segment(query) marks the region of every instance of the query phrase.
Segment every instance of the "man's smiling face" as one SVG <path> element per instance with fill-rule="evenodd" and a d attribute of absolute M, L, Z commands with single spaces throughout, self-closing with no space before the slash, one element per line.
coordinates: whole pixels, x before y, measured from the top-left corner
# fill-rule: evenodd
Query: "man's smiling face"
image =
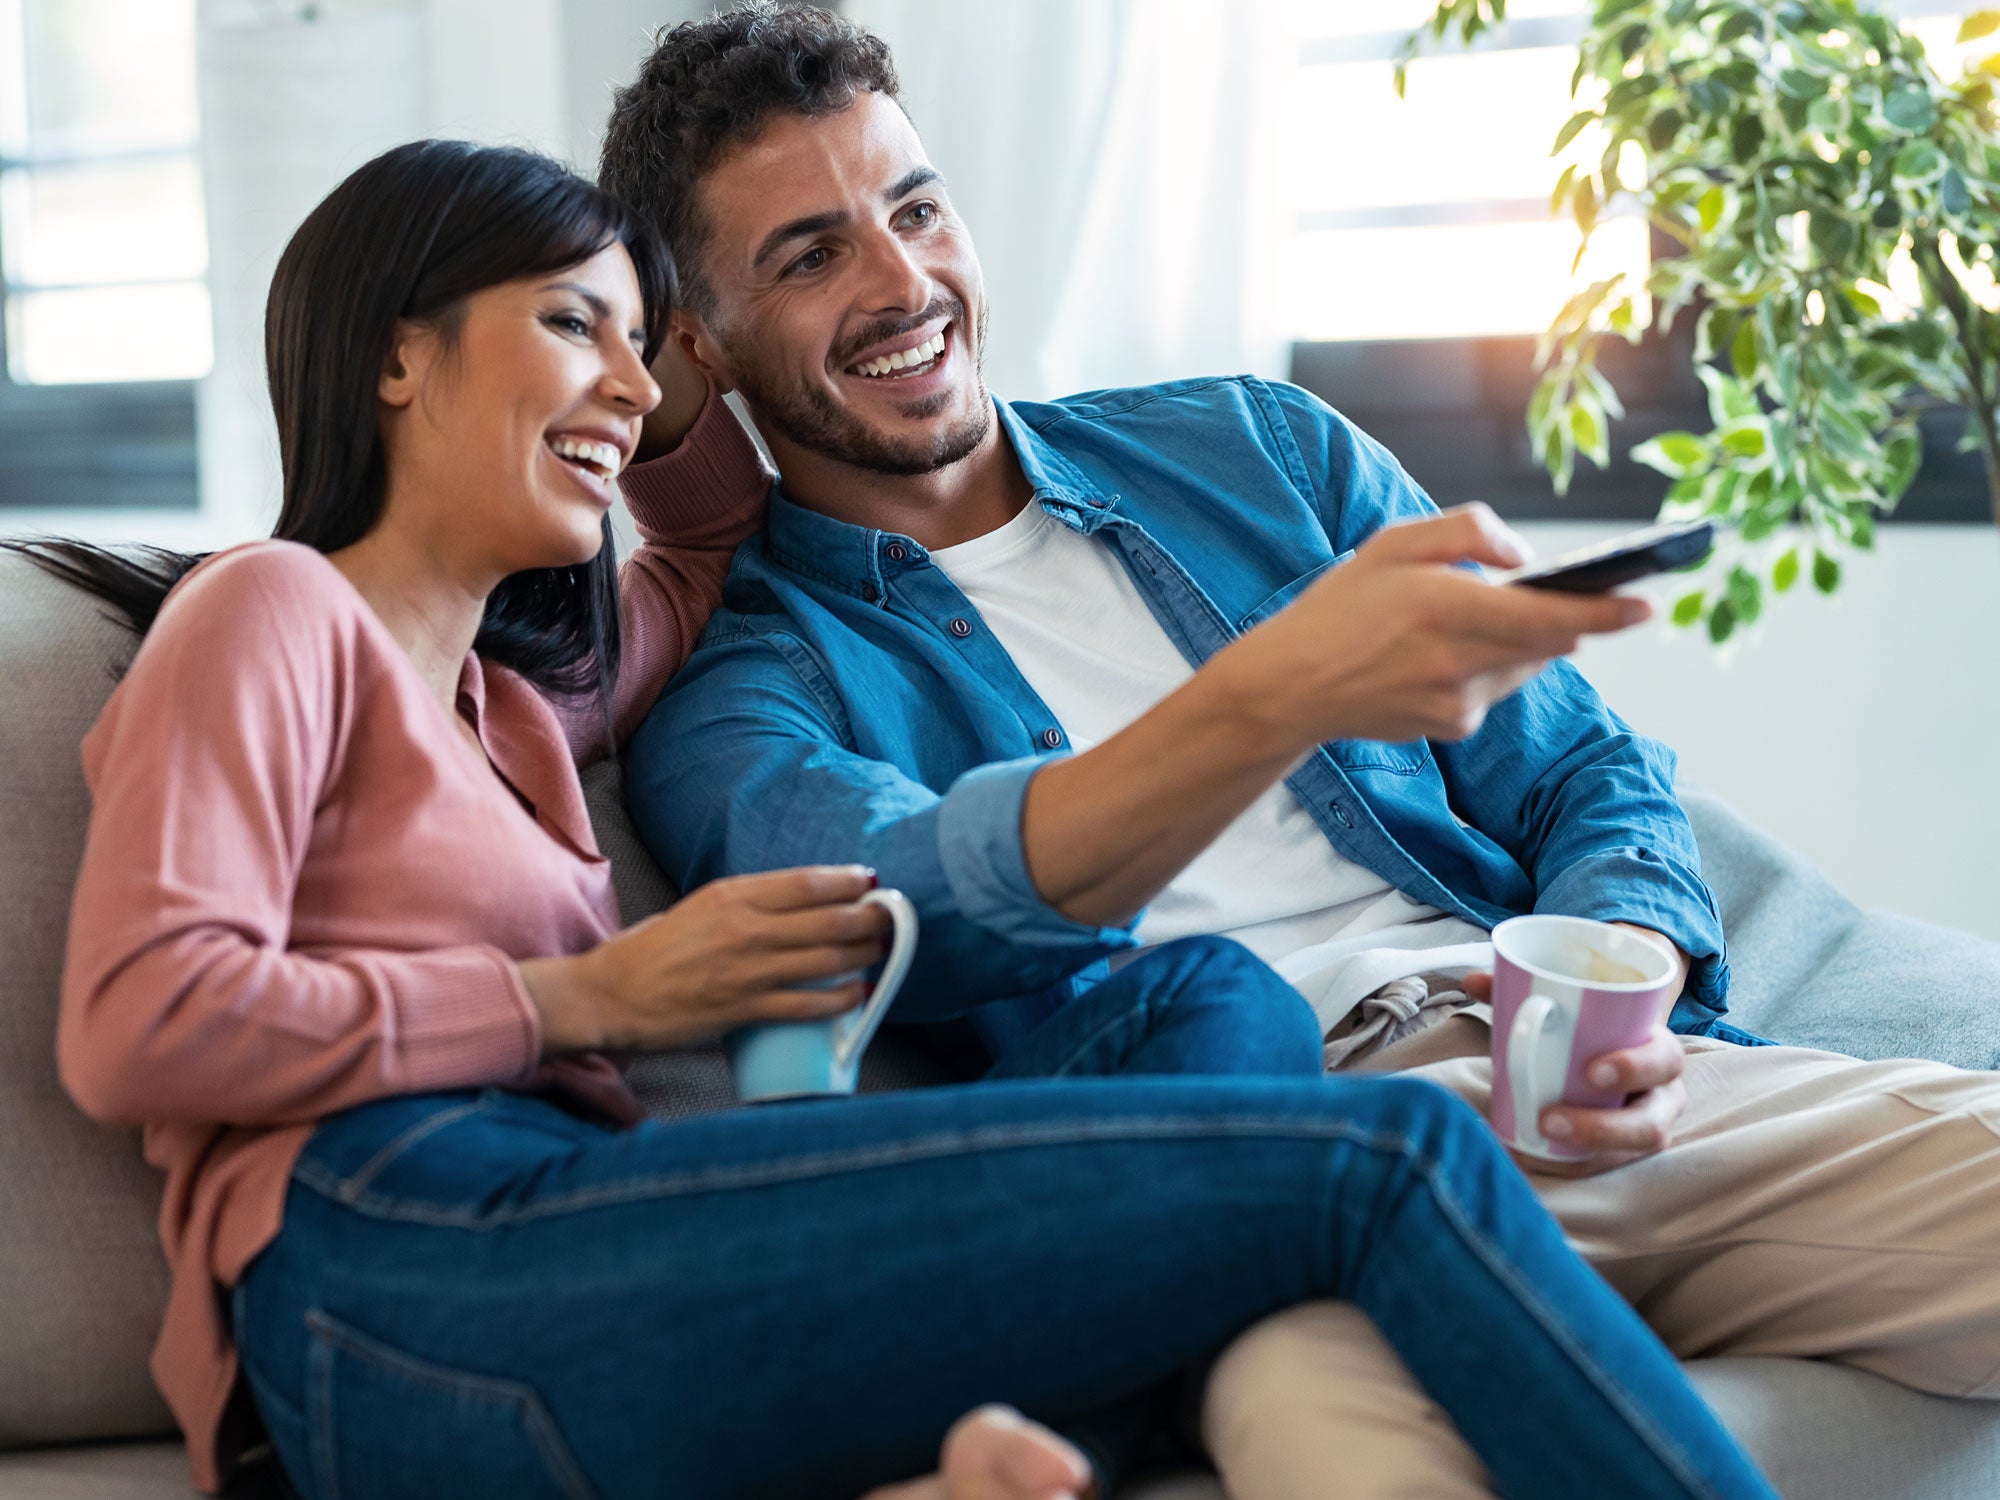
<path fill-rule="evenodd" d="M 700 255 L 711 308 L 695 322 L 697 351 L 725 384 L 740 391 L 775 449 L 786 445 L 868 471 L 904 475 L 930 473 L 971 455 L 994 420 L 979 368 L 986 311 L 978 258 L 910 122 L 893 99 L 863 91 L 849 108 L 823 116 L 776 115 L 752 141 L 724 153 L 698 185 L 706 239 Z"/>

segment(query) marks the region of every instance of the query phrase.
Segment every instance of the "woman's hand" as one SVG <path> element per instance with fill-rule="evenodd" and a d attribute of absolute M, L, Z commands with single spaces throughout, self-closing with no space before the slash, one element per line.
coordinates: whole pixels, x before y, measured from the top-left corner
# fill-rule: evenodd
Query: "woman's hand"
<path fill-rule="evenodd" d="M 660 402 L 644 416 L 634 462 L 654 460 L 675 449 L 694 425 L 709 398 L 709 380 L 696 365 L 677 333 L 669 333 L 649 371 L 662 392 Z"/>
<path fill-rule="evenodd" d="M 859 981 L 823 990 L 805 985 L 867 968 L 882 958 L 890 919 L 883 906 L 858 902 L 875 884 L 874 872 L 858 866 L 813 866 L 716 880 L 577 957 L 524 960 L 518 968 L 542 1019 L 545 1053 L 590 1049 L 662 1049 L 704 1042 L 740 1025 L 771 1021 L 819 1019 L 850 1010 L 865 997 Z"/>

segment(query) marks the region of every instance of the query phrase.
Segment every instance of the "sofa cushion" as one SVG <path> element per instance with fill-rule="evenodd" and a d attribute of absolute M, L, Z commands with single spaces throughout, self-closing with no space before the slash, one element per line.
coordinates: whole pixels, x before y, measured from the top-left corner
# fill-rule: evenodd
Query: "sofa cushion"
<path fill-rule="evenodd" d="M 190 1481 L 186 1451 L 180 1442 L 163 1442 L 103 1444 L 0 1454 L 0 1500 L 200 1500 Z"/>
<path fill-rule="evenodd" d="M 1919 1057 L 1977 1069 L 2000 1068 L 2000 944 L 1902 916 L 1859 910 L 1804 858 L 1750 823 L 1719 797 L 1683 782 L 1678 791 L 1697 834 L 1704 870 L 1718 900 L 1731 954 L 1731 1021 L 1775 1040 L 1868 1058 Z"/>
<path fill-rule="evenodd" d="M 171 1422 L 145 1367 L 165 1296 L 165 1267 L 155 1228 L 160 1180 L 140 1158 L 137 1132 L 93 1125 L 63 1095 L 53 1067 L 54 1024 L 69 901 L 90 808 L 77 749 L 133 646 L 130 634 L 104 617 L 100 606 L 13 556 L 0 555 L 0 814 L 5 852 L 0 880 L 0 1237 L 0 1446 L 169 1431 Z"/>

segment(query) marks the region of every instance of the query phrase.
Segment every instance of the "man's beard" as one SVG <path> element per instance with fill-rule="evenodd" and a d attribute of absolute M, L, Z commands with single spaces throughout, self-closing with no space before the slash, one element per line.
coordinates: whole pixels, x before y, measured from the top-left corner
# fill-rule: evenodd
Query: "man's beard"
<path fill-rule="evenodd" d="M 765 362 L 751 340 L 740 348 L 731 341 L 725 345 L 735 384 L 758 421 L 801 448 L 866 471 L 897 476 L 922 475 L 955 464 L 974 452 L 990 431 L 993 419 L 982 371 L 987 315 L 982 305 L 974 343 L 981 353 L 973 371 L 977 395 L 974 410 L 958 423 L 927 435 L 900 440 L 885 436 L 833 400 L 823 387 L 792 381 L 778 365 Z M 963 305 L 955 300 L 937 300 L 916 318 L 870 328 L 847 343 L 855 352 L 925 325 L 944 313 L 960 330 L 958 353 L 965 350 Z M 938 414 L 957 396 L 956 388 L 942 391 L 905 409 L 912 418 L 921 420 Z"/>

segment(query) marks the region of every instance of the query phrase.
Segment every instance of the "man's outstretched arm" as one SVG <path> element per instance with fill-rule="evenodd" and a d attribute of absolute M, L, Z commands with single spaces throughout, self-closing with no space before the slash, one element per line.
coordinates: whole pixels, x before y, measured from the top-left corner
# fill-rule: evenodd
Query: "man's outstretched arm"
<path fill-rule="evenodd" d="M 1024 758 L 975 768 L 940 791 L 848 748 L 835 695 L 816 692 L 786 649 L 767 639 L 707 645 L 669 687 L 627 760 L 633 813 L 654 852 L 684 888 L 720 875 L 793 864 L 861 861 L 916 899 L 926 928 L 905 1014 L 942 1015 L 1042 987 L 1134 941 L 1129 930 L 1148 900 L 1295 762 L 1325 739 L 1465 735 L 1491 704 L 1589 631 L 1622 628 L 1648 613 L 1643 602 L 1503 590 L 1452 564 L 1467 558 L 1504 563 L 1515 557 L 1506 532 L 1483 506 L 1383 532 L 1279 615 L 1221 650 L 1180 689 L 1107 742 L 1073 758 Z"/>
<path fill-rule="evenodd" d="M 1455 740 L 1476 732 L 1491 707 L 1589 635 L 1620 630 L 1649 617 L 1650 605 L 1628 597 L 1584 597 L 1498 587 L 1459 565 L 1469 561 L 1508 568 L 1526 559 L 1525 549 L 1484 505 L 1381 529 L 1283 611 L 1216 653 L 1187 683 L 1102 746 L 1044 768 L 1028 790 L 1021 833 L 1026 860 L 1042 898 L 1077 921 L 1126 923 L 1251 803 L 1320 743 L 1336 740 Z"/>

